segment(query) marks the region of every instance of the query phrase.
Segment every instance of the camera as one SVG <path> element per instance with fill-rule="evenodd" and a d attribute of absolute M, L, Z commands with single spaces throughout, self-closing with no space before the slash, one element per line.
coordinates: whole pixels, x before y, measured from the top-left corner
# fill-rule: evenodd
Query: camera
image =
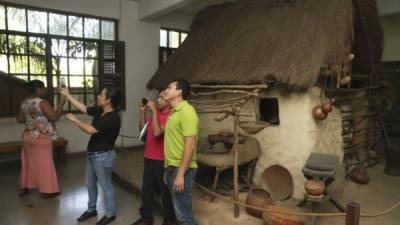
<path fill-rule="evenodd" d="M 143 106 L 147 105 L 148 101 L 146 98 L 142 98 L 142 106 Z"/>
<path fill-rule="evenodd" d="M 64 88 L 66 85 L 65 77 L 60 77 L 59 79 L 59 83 L 60 87 Z"/>

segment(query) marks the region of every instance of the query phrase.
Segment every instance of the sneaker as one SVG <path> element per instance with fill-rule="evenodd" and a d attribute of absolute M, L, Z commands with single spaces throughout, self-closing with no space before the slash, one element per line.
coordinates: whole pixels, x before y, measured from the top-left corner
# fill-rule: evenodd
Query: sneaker
<path fill-rule="evenodd" d="M 132 225 L 153 225 L 153 223 L 145 220 L 143 218 L 139 218 L 138 220 L 131 224 Z"/>
<path fill-rule="evenodd" d="M 115 215 L 110 217 L 104 216 L 95 224 L 98 225 L 105 225 L 110 223 L 116 219 L 116 216 Z"/>
<path fill-rule="evenodd" d="M 86 221 L 87 219 L 97 216 L 97 211 L 93 211 L 91 212 L 85 211 L 81 216 L 77 218 L 77 221 L 80 222 Z"/>

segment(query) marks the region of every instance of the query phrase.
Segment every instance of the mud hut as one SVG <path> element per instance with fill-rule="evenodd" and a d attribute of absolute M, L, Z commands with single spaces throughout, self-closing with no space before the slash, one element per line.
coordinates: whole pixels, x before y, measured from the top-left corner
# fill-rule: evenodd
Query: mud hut
<path fill-rule="evenodd" d="M 365 92 L 363 99 L 368 103 L 375 88 L 381 85 L 382 77 L 381 57 L 382 53 L 382 34 L 374 0 L 308 0 L 294 1 L 272 0 L 243 0 L 238 2 L 219 5 L 209 7 L 200 12 L 193 21 L 189 36 L 170 58 L 161 66 L 148 83 L 148 88 L 162 90 L 171 79 L 184 78 L 192 84 L 194 95 L 190 100 L 200 112 L 201 127 L 199 145 L 199 149 L 203 147 L 208 135 L 224 131 L 233 131 L 235 116 L 231 113 L 234 108 L 239 109 L 238 121 L 262 121 L 269 124 L 257 132 L 248 133 L 244 127 L 238 128 L 241 134 L 255 138 L 258 142 L 261 150 L 255 169 L 253 183 L 259 184 L 260 177 L 265 168 L 278 163 L 289 170 L 294 180 L 294 198 L 301 198 L 304 192 L 303 188 L 304 178 L 300 170 L 311 152 L 328 153 L 338 155 L 341 159 L 357 157 L 359 150 L 352 151 L 353 126 L 349 140 L 343 140 L 343 117 L 339 105 L 351 105 L 353 96 Z M 316 120 L 312 114 L 313 108 L 332 97 L 337 99 L 332 112 L 323 120 Z M 374 135 L 372 118 L 370 123 L 365 126 L 365 135 Z M 367 143 L 366 152 L 371 150 L 371 143 Z M 349 145 L 351 150 L 345 150 Z"/>

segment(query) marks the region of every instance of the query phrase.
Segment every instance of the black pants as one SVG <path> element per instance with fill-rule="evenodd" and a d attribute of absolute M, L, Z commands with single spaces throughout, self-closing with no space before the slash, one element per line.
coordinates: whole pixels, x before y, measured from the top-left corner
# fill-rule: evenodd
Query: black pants
<path fill-rule="evenodd" d="M 143 219 L 151 224 L 153 220 L 152 211 L 153 213 L 153 203 L 155 194 L 159 193 L 161 196 L 163 208 L 164 219 L 169 220 L 174 220 L 175 217 L 174 210 L 169 190 L 163 180 L 164 170 L 164 161 L 158 160 L 144 159 L 144 171 L 143 175 L 142 198 L 142 205 L 140 208 L 140 213 Z"/>

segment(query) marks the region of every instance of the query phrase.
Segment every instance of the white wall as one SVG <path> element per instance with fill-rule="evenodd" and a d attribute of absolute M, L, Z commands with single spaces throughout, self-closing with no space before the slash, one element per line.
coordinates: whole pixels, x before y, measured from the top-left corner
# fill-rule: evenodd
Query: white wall
<path fill-rule="evenodd" d="M 384 44 L 383 61 L 400 61 L 400 13 L 394 15 L 388 16 L 381 18 L 381 24 L 384 34 Z"/>
<path fill-rule="evenodd" d="M 123 121 L 122 123 L 121 134 L 132 136 L 138 136 L 137 111 L 137 107 L 140 97 L 151 95 L 151 92 L 146 89 L 147 82 L 158 68 L 158 58 L 159 32 L 160 26 L 165 26 L 178 29 L 189 30 L 192 18 L 186 15 L 180 14 L 173 14 L 164 16 L 156 21 L 148 22 L 138 21 L 138 2 L 126 0 L 71 0 L 67 1 L 59 0 L 13 0 L 9 2 L 79 13 L 91 15 L 107 17 L 119 19 L 119 40 L 126 42 L 126 110 L 122 114 Z M 63 118 L 57 124 L 58 129 L 61 136 L 66 137 L 69 141 L 68 152 L 77 152 L 85 150 L 89 136 L 80 131 Z M 0 119 L 0 142 L 15 141 L 19 140 L 23 129 L 23 125 L 17 124 L 14 118 Z M 128 138 L 121 138 L 117 140 L 117 145 L 129 146 L 141 144 L 134 139 Z M 90 117 L 82 115 L 80 117 L 85 121 L 90 122 Z"/>

